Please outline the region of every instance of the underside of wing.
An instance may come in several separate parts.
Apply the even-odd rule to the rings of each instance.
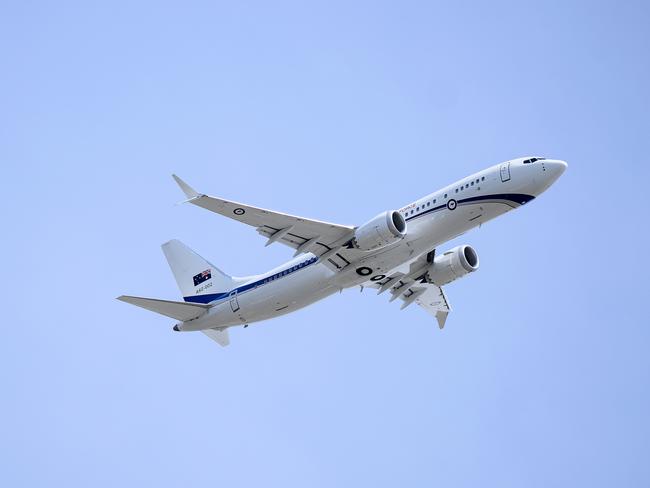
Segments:
[[[449,312],[450,314],[451,309],[443,288],[433,284],[429,284],[426,291],[416,299],[416,303],[436,318],[440,329],[444,328]]]
[[[429,264],[425,255],[401,269],[395,270],[379,282],[368,282],[363,285],[378,289],[378,294],[389,292],[391,302],[398,299],[402,300],[401,310],[415,303],[420,306],[436,318],[440,329],[444,327],[448,314],[452,310],[442,287],[425,281],[424,274]]]
[[[295,216],[206,195],[199,193],[174,174],[175,180],[188,198],[187,202],[256,228],[258,233],[267,238],[266,245],[278,242],[288,246],[296,250],[295,255],[307,252],[311,252],[320,257],[322,261],[335,270],[343,269],[364,252],[353,249],[349,249],[347,245],[354,235],[354,227]]]

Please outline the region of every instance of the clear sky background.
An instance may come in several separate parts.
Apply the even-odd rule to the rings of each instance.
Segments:
[[[650,9],[647,2],[4,2],[0,10],[0,157],[3,184],[2,291],[4,332],[0,341],[0,485],[5,486],[473,487],[642,486],[650,485],[650,322],[648,318],[648,161],[650,61]],[[383,210],[396,208],[484,167],[525,154],[568,160],[569,171],[541,198],[448,244],[470,243],[480,252],[481,271],[446,288],[454,309],[443,332],[418,306],[402,311],[385,297],[352,289],[288,316],[231,332],[232,345],[224,350],[201,334],[172,333],[173,321],[114,300],[122,293],[181,299],[159,245],[177,237],[232,275],[265,271],[289,258],[293,251],[277,244],[266,249],[255,230],[190,205],[173,205],[184,198],[169,175],[175,171],[203,192],[313,218],[358,225]]]

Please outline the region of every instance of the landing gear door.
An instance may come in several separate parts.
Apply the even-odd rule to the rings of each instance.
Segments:
[[[237,312],[240,308],[238,301],[237,294],[237,290],[233,290],[229,295],[229,298],[231,309],[233,313]]]
[[[502,182],[506,182],[510,180],[510,162],[505,163],[501,164],[500,171],[501,180]]]

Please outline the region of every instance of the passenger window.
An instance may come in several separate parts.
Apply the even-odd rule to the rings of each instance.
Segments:
[[[475,185],[474,184],[473,180],[471,183],[471,186]]]
[[[484,181],[485,179],[484,175],[481,179],[481,181]]]
[[[447,198],[448,196],[448,195],[446,192],[444,195],[444,198]]]
[[[428,208],[431,204],[430,200],[428,203],[427,201],[427,206]]]
[[[436,199],[434,199],[433,201],[434,205],[436,203]]]
[[[416,209],[416,211],[419,211],[420,209],[419,205]]]

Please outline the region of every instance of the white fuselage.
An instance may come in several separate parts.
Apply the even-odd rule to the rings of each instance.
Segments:
[[[404,238],[395,243],[368,253],[353,265],[336,272],[331,270],[312,253],[303,254],[268,272],[251,278],[234,289],[223,293],[212,303],[208,313],[200,318],[181,324],[180,330],[191,331],[246,324],[276,317],[309,305],[345,288],[359,285],[373,279],[379,281],[392,270],[410,261],[479,225],[526,203],[545,191],[564,171],[567,165],[562,161],[545,159],[529,162],[530,158],[520,158],[493,166],[455,182],[400,209],[407,223],[407,231]],[[357,271],[361,266],[370,269],[361,276]]]

